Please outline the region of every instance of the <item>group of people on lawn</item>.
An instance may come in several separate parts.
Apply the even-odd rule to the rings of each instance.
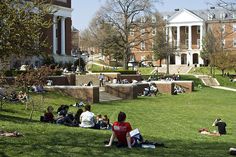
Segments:
[[[126,147],[130,148],[138,146],[141,146],[141,144],[145,143],[141,134],[138,131],[138,134],[132,135],[131,136],[132,128],[130,122],[126,122],[126,115],[124,112],[120,112],[118,115],[117,121],[116,121],[111,125],[107,116],[108,115],[100,116],[102,115],[97,115],[95,119],[95,115],[91,110],[91,106],[89,105],[85,105],[84,108],[84,112],[80,107],[78,110],[76,114],[74,116],[72,113],[68,113],[69,107],[68,105],[62,105],[58,108],[57,113],[59,114],[55,118],[53,114],[53,110],[52,105],[48,107],[46,112],[45,112],[44,116],[41,117],[41,121],[46,122],[50,122],[58,124],[61,124],[69,126],[78,126],[83,128],[102,129],[110,129],[112,130],[112,134],[109,140],[105,146],[105,147],[109,147],[113,145],[111,144],[116,144],[117,147]],[[213,126],[217,126],[218,128],[218,132],[214,132],[212,133],[207,130],[199,130],[200,134],[204,134],[216,136],[220,136],[226,134],[226,123],[224,122],[219,118],[214,121]],[[117,139],[117,141],[113,140]]]
[[[107,115],[104,115],[102,118],[102,115],[97,115],[95,118],[95,114],[92,112],[91,111],[91,106],[89,105],[85,105],[84,110],[81,108],[79,108],[75,114],[68,112],[69,108],[69,106],[67,105],[61,105],[57,110],[57,116],[55,117],[53,113],[53,107],[51,106],[48,107],[44,114],[44,116],[41,116],[40,121],[45,122],[55,123],[58,124],[70,126],[78,126],[84,128],[104,129],[110,129],[110,123]]]

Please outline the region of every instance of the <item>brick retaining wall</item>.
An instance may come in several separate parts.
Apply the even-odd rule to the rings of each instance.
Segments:
[[[183,88],[184,88],[185,92],[188,93],[192,93],[190,92],[194,91],[194,82],[192,81],[173,81],[173,83]]]
[[[99,103],[99,87],[93,86],[94,87],[88,86],[46,86],[45,89],[51,91],[58,91],[69,95],[77,99],[85,101],[89,99],[92,103]]]
[[[127,84],[110,84],[105,86],[105,90],[106,92],[111,94],[112,95],[125,99],[136,99],[137,97],[137,85]]]

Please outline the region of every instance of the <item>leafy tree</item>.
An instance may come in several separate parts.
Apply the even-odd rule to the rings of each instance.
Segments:
[[[215,53],[214,55],[215,63],[214,63],[216,67],[218,67],[220,70],[221,68],[222,76],[225,74],[225,70],[228,69],[230,69],[233,65],[232,63],[233,59],[232,61],[232,56],[227,52],[221,53],[220,51],[219,53]]]
[[[31,88],[33,86],[44,86],[47,82],[48,76],[55,74],[58,69],[56,68],[58,67],[53,68],[50,66],[43,66],[35,70],[34,69],[32,70],[28,69],[24,72],[19,75],[15,78],[15,85],[14,83],[15,89],[22,89],[22,91],[26,92],[31,101],[27,100],[26,104],[25,102],[26,108],[27,110],[29,106],[30,105],[31,105],[30,120],[32,120],[33,113],[35,110],[36,104],[40,102],[37,102],[32,98],[28,95],[30,95],[29,88]],[[41,94],[41,99],[42,103],[44,100],[44,96],[42,92]]]
[[[0,7],[1,12],[0,13],[0,56],[2,62],[10,59],[10,57],[23,57],[28,56],[43,55],[43,48],[48,48],[49,46],[47,42],[47,38],[43,34],[43,30],[48,28],[52,25],[50,20],[45,20],[46,15],[52,12],[49,7],[50,4],[46,3],[44,0],[40,1],[15,0],[1,0]]]
[[[74,63],[75,66],[77,66],[81,67],[82,71],[84,69],[86,64],[85,63],[83,59],[82,58],[78,58]]]
[[[173,45],[173,40],[169,38],[169,31],[170,30],[166,29],[166,21],[162,20],[161,16],[158,14],[157,14],[156,18],[158,22],[157,22],[155,26],[156,30],[156,34],[154,37],[154,43],[153,50],[155,57],[155,58],[160,60],[160,66],[163,59],[166,59],[167,69],[166,74],[169,74],[169,61],[170,55],[174,54],[176,50],[174,43]]]
[[[130,49],[138,45],[142,42],[151,38],[147,35],[150,33],[150,29],[151,20],[152,8],[154,5],[155,1],[151,0],[107,0],[107,1],[106,5],[101,8],[97,14],[100,20],[111,25],[113,29],[115,29],[117,33],[117,37],[119,37],[120,38],[119,43],[116,43],[119,48],[122,52],[123,62],[123,67],[124,69],[128,69],[128,64],[131,52],[130,53]],[[130,32],[134,32],[134,37],[130,39]],[[141,30],[143,30],[142,33],[141,32],[140,34]]]
[[[213,54],[216,53],[218,50],[219,52],[219,46],[217,46],[217,40],[211,29],[209,29],[206,34],[204,38],[203,39],[202,45],[202,49],[200,53],[201,56],[205,62],[210,61],[210,66],[211,68],[210,73],[213,74],[213,68],[215,59],[214,58],[215,55]]]

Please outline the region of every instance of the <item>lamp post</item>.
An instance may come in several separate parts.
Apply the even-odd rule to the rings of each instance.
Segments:
[[[169,50],[170,52],[169,45],[169,29],[167,25],[168,23],[166,18],[165,23],[166,28],[165,31],[166,29],[165,35],[166,33],[166,42],[165,46],[166,50],[166,64],[167,68],[166,71],[166,75],[169,75],[169,70],[170,58],[170,54]]]

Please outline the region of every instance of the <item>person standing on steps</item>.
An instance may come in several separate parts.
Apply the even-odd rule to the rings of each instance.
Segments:
[[[99,83],[99,87],[102,87],[103,85],[104,78],[104,74],[100,73],[99,77],[98,75]]]

